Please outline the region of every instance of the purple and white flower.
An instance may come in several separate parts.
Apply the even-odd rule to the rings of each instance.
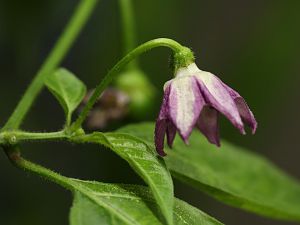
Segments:
[[[156,122],[155,133],[155,143],[156,149],[159,155],[164,156],[164,137],[167,136],[167,143],[171,148],[177,131],[186,144],[194,126],[197,126],[201,132],[205,135],[208,141],[220,147],[218,124],[218,114],[221,113],[243,134],[245,134],[244,123],[248,125],[251,129],[254,135],[257,127],[257,123],[252,113],[243,98],[235,91],[222,82],[220,79],[211,73],[199,69],[194,62],[187,67],[179,69],[176,74],[175,78],[167,82],[164,87],[164,96],[159,115]]]

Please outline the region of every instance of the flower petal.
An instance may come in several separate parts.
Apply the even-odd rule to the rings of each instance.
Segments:
[[[208,105],[209,104],[228,118],[235,127],[239,129],[242,134],[245,134],[243,123],[242,121],[236,105],[233,99],[225,87],[224,87],[222,82],[214,75],[208,72],[202,71],[195,75],[198,79],[198,83],[206,101]]]
[[[162,156],[164,156],[167,154],[163,151],[164,147],[164,139],[166,132],[167,128],[168,114],[168,100],[170,92],[170,87],[168,84],[165,89],[164,95],[163,102],[160,109],[159,115],[156,122],[155,129],[155,144],[157,153]]]
[[[257,127],[257,123],[253,114],[247,104],[245,100],[239,95],[240,94],[225,84],[223,83],[224,86],[227,90],[234,100],[238,109],[240,115],[242,119],[251,129],[253,135],[256,131]]]
[[[155,145],[157,153],[161,156],[165,156],[166,154],[163,149],[164,149],[164,139],[167,127],[167,123],[166,120],[160,120],[158,119],[156,123],[155,130]]]
[[[168,104],[170,93],[170,87],[169,83],[166,87],[165,85],[164,91],[164,95],[162,104],[160,110],[158,118],[158,120],[168,119],[169,116],[168,115],[169,113]]]
[[[178,130],[180,135],[186,143],[188,143],[188,139],[197,120],[200,114],[200,112],[204,104],[204,100],[201,94],[195,78],[191,76],[183,76],[181,77],[174,78],[170,84],[170,92],[168,104],[169,111],[169,115],[171,120]]]
[[[209,142],[218,146],[220,146],[219,134],[218,127],[218,114],[217,110],[211,107],[207,106],[205,106],[201,112],[200,116],[197,122],[197,125],[201,132],[205,135]]]
[[[167,141],[170,148],[171,148],[176,135],[176,126],[170,121],[169,120],[167,127],[166,134],[167,132]]]

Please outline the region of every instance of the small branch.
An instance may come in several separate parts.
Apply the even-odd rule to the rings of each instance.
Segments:
[[[123,44],[124,54],[126,54],[136,47],[136,32],[134,19],[134,15],[132,3],[132,0],[119,0],[119,2],[121,18],[120,23],[121,21],[122,28]]]
[[[3,130],[13,129],[17,129],[21,124],[24,118],[28,112],[36,97],[39,94],[43,87],[45,78],[51,74],[61,62],[72,45],[80,32],[86,23],[92,12],[98,0],[81,0],[75,12],[66,27],[62,35],[58,40],[55,46],[38,72],[36,76],[28,88],[11,116],[5,125]]]
[[[126,54],[136,47],[137,45],[136,31],[135,27],[134,12],[133,7],[132,0],[119,0],[120,14],[120,20],[122,28],[122,36],[123,44],[122,42],[124,56]],[[127,65],[127,68],[136,68],[137,66],[137,61],[136,59]]]

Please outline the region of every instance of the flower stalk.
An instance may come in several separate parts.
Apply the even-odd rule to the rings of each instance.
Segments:
[[[107,74],[95,89],[95,90],[87,103],[81,112],[79,116],[75,122],[71,126],[71,131],[74,131],[80,128],[83,122],[88,115],[89,112],[98,99],[101,94],[105,89],[113,80],[114,77],[119,74],[122,69],[130,62],[140,55],[154,48],[161,47],[166,47],[170,48],[173,52],[175,57],[174,61],[178,62],[182,65],[188,66],[194,59],[192,51],[175,41],[171,39],[165,38],[159,38],[157,39],[151,40],[139,46],[130,52],[117,63]]]
[[[148,78],[147,74],[141,69],[137,58],[126,65],[119,75],[117,76],[112,85],[129,96],[130,100],[128,111],[128,116],[135,120],[138,120],[148,118],[154,108],[157,91]],[[122,35],[122,45],[123,55],[125,55],[137,46],[136,20],[134,10],[133,0],[119,0],[120,16],[120,20]]]

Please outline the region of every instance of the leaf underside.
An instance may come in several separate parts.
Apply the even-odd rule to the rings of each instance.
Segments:
[[[208,143],[206,139],[198,132],[195,130],[190,138],[190,145],[186,146],[179,138],[175,139],[173,150],[166,148],[167,154],[165,158],[168,167],[171,171],[172,175],[184,182],[198,189],[227,204],[259,214],[273,218],[295,221],[300,221],[300,183],[286,174],[266,159],[259,155],[225,141],[222,141],[222,147],[218,148]],[[142,140],[150,147],[154,149],[153,142],[153,135],[154,123],[142,123],[144,124],[130,125],[119,130],[119,132],[132,134],[138,137]]]

